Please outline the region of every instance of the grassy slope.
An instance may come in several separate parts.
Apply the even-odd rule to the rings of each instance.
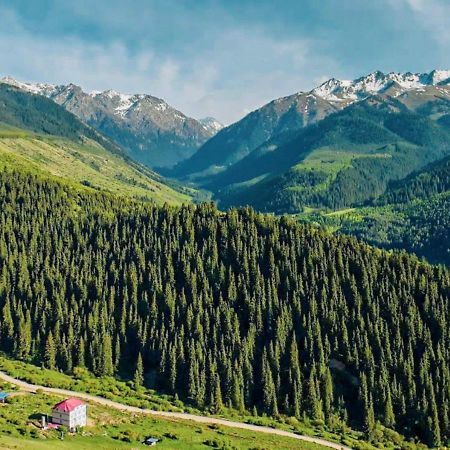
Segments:
[[[170,204],[178,204],[192,200],[187,192],[183,193],[171,188],[159,180],[157,175],[141,166],[126,160],[119,154],[112,153],[93,140],[87,138],[80,142],[73,141],[67,138],[35,134],[31,132],[5,125],[0,125],[0,168],[19,168],[38,172],[45,175],[51,175],[85,185],[100,190],[133,197],[162,204],[166,202]]]
[[[256,434],[249,431],[201,424],[181,420],[133,415],[95,404],[88,404],[88,425],[82,433],[73,436],[67,435],[61,440],[59,431],[44,431],[39,428],[40,417],[44,414],[51,414],[52,406],[62,398],[42,393],[34,394],[21,393],[11,397],[6,405],[0,405],[0,449],[70,449],[99,449],[146,448],[141,443],[145,437],[150,436],[162,439],[157,448],[166,449],[202,449],[213,448],[242,450],[251,448],[260,449],[273,449],[282,448],[288,450],[302,449],[307,450],[319,450],[324,448],[318,445],[300,442],[285,437]]]
[[[129,405],[158,410],[184,412],[200,415],[205,414],[184,404],[171,396],[159,394],[153,390],[142,388],[138,391],[134,390],[132,383],[118,380],[112,377],[102,378],[96,377],[84,369],[74,369],[75,376],[45,369],[23,362],[12,360],[0,354],[0,370],[16,378],[35,384],[89,393]],[[302,421],[287,417],[279,417],[278,420],[266,417],[258,417],[241,414],[231,409],[225,409],[220,417],[236,421],[283,429],[301,434],[315,436],[331,441],[340,442],[352,448],[364,450],[375,450],[372,446],[362,441],[362,434],[348,428],[332,431],[322,423],[313,423],[306,418]],[[294,442],[290,439],[263,435],[257,436],[244,430],[220,428],[217,434],[224,436],[234,436],[239,437],[233,444],[235,449],[276,449],[318,449],[323,447],[307,443]],[[173,419],[165,419],[142,418],[143,424],[158,422],[158,428],[143,428],[140,435],[155,434],[157,438],[167,432],[181,434],[184,426],[186,429],[182,442],[196,442],[198,428],[209,430],[216,430],[216,426],[190,425],[186,422]],[[408,443],[396,432],[379,427],[379,441],[384,443],[384,448],[393,449],[400,444],[404,450],[415,450],[427,447]],[[160,448],[208,448],[205,446],[177,446],[171,441],[169,446]],[[5,421],[2,421],[2,411],[0,408],[0,436]],[[121,429],[136,432],[135,427],[125,427]],[[175,428],[165,431],[170,424],[176,424]],[[202,434],[202,442],[210,438]],[[117,411],[111,410],[115,415],[120,415]],[[10,417],[6,422],[12,422]],[[230,449],[234,447],[219,447]],[[176,428],[181,427],[179,433]],[[0,450],[2,442],[0,437]],[[218,440],[224,442],[224,438]]]

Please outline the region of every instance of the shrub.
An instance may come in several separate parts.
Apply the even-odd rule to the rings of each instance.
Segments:
[[[165,433],[164,436],[165,437],[172,440],[177,440],[179,439],[177,435],[167,432],[169,433]]]

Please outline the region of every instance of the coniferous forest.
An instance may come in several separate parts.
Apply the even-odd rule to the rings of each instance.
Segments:
[[[0,172],[0,349],[14,357],[65,371],[82,365],[100,376],[116,374],[176,395],[199,407],[218,412],[225,406],[271,416],[283,414],[329,422],[337,417],[365,431],[370,440],[376,420],[409,436],[417,436],[432,446],[450,438],[450,273],[446,268],[430,266],[404,253],[387,253],[344,236],[336,236],[290,220],[261,215],[248,208],[221,213],[211,204],[159,208],[79,189],[17,172]]]

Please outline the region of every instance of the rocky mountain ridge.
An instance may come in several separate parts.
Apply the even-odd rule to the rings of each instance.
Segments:
[[[115,141],[127,150],[132,157],[150,166],[170,166],[190,156],[205,142],[217,132],[220,124],[214,119],[202,123],[185,115],[168,104],[162,99],[146,94],[125,94],[112,90],[85,92],[81,87],[74,84],[56,85],[41,83],[24,83],[9,77],[0,79],[1,83],[8,84],[31,93],[46,96],[76,115],[82,120],[100,131]]]
[[[413,111],[420,111],[426,108],[434,108],[439,115],[439,103],[450,101],[450,71],[434,70],[428,73],[384,73],[377,71],[354,80],[338,80],[334,78],[307,92],[299,92],[292,95],[276,99],[249,114],[239,121],[223,129],[207,142],[190,158],[180,163],[173,172],[174,176],[199,180],[225,170],[231,165],[244,158],[255,149],[276,136],[297,131],[304,127],[317,122],[331,114],[341,110],[356,102],[379,96],[381,102],[389,99],[390,107],[403,108]]]

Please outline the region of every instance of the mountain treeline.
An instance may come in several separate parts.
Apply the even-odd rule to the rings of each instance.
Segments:
[[[221,213],[211,204],[164,209],[120,200],[104,194],[92,194],[16,172],[0,172],[0,349],[15,357],[66,371],[83,365],[99,376],[114,375],[133,377],[137,386],[141,383],[174,394],[199,407],[218,412],[225,406],[275,416],[281,413],[331,423],[341,420],[363,429],[370,441],[373,437],[376,421],[435,446],[450,438],[450,272],[441,267],[429,266],[404,253],[389,254],[347,237],[338,236],[282,218],[278,219],[243,209]]]
[[[416,199],[426,199],[436,195],[450,190],[450,157],[447,157],[428,166],[419,172],[415,173],[403,180],[393,183],[387,191],[381,198],[377,200],[376,204],[402,203],[406,203]]]

